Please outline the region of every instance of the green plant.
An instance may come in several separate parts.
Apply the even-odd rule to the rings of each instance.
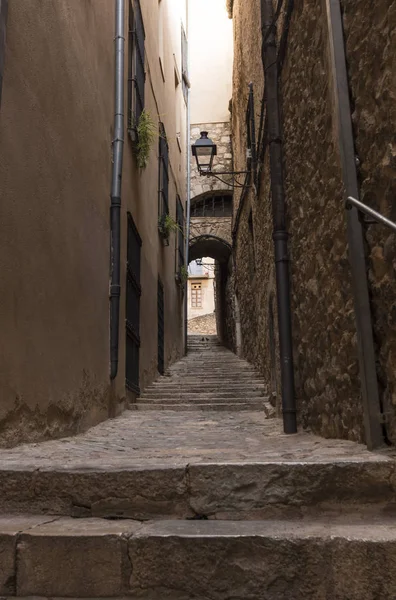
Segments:
[[[184,265],[182,265],[180,271],[180,275],[181,283],[184,284],[187,282],[188,278],[188,267],[187,267]]]
[[[170,233],[175,232],[181,231],[181,229],[177,222],[167,213],[161,218],[159,222],[159,226],[161,233],[164,237],[169,237]]]
[[[157,126],[148,111],[147,112],[144,108],[138,120],[137,131],[137,135],[138,139],[137,144],[137,160],[139,168],[143,169],[147,167],[151,147],[157,135]]]

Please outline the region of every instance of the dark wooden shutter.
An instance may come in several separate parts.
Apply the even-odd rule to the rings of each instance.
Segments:
[[[141,248],[142,242],[134,222],[130,213],[128,213],[127,254],[127,274],[126,297],[126,387],[131,390],[139,394],[139,364],[140,342],[140,303],[141,291],[140,278]]]
[[[181,34],[181,38],[182,64],[182,86],[184,99],[187,104],[188,88],[188,83],[189,78],[188,73],[188,44],[186,35],[184,30],[182,26]]]
[[[182,204],[179,196],[177,196],[176,209],[176,217],[177,223],[179,228],[177,232],[178,240],[178,272],[181,273],[181,269],[184,264],[184,212]]]
[[[145,102],[145,33],[140,4],[139,0],[134,0],[133,5],[131,0],[129,6],[128,67],[128,129],[134,132],[134,139],[136,139],[136,131],[140,116],[144,108]]]
[[[162,221],[169,212],[169,200],[168,196],[169,192],[169,150],[164,125],[160,121],[159,128],[159,220]]]
[[[136,98],[135,115],[136,123],[138,123],[141,114],[144,108],[145,96],[145,34],[142,15],[141,11],[140,2],[136,0],[135,17],[136,43],[136,65],[135,82]]]
[[[165,333],[164,328],[165,328],[164,317],[164,290],[163,285],[160,279],[158,279],[157,302],[158,324],[158,370],[160,374],[164,374],[164,337]]]
[[[8,11],[8,0],[0,0],[0,104],[1,106],[1,101],[3,80],[5,59],[6,32],[6,28]]]

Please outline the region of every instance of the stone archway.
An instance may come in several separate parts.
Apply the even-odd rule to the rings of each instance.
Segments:
[[[231,244],[226,240],[218,236],[207,234],[201,234],[190,239],[189,257],[191,261],[205,257],[210,257],[222,264],[227,263],[230,257],[232,249]]]
[[[232,245],[232,204],[233,200],[232,193],[228,190],[219,190],[201,194],[191,199],[190,239],[202,236],[213,236],[225,240],[228,244]]]
[[[203,234],[190,238],[189,251],[190,262],[200,258],[209,257],[215,259],[215,310],[217,331],[218,337],[225,346],[233,346],[232,341],[228,334],[230,317],[229,312],[229,297],[233,292],[232,246],[228,241],[218,236],[207,234]]]

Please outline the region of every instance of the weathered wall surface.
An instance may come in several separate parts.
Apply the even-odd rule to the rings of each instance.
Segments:
[[[114,34],[113,7],[105,0],[94,3],[46,2],[26,1],[9,3],[4,81],[0,117],[0,220],[1,224],[0,249],[0,327],[2,340],[0,354],[0,435],[2,442],[10,443],[39,436],[49,436],[72,432],[108,416],[112,401],[112,391],[109,384],[108,313],[109,242],[108,227],[112,96],[105,91],[113,88],[113,56],[109,42]],[[118,401],[112,408],[119,410]]]
[[[267,152],[264,161],[258,196],[253,187],[247,188],[242,196],[242,190],[234,190],[234,249],[235,283],[240,315],[241,337],[241,353],[250,362],[256,365],[270,385],[272,379],[271,344],[277,344],[277,337],[270,338],[268,302],[274,293],[272,219],[269,195],[269,169]],[[255,0],[248,5],[240,1],[235,1],[233,6],[235,43],[234,66],[234,90],[232,104],[232,127],[234,166],[235,170],[246,170],[246,112],[248,100],[248,83],[254,82],[255,116],[257,134],[259,127],[263,86],[262,65],[261,61],[260,0]]]
[[[49,2],[25,1],[9,3],[4,79],[0,112],[0,272],[0,328],[2,341],[0,351],[0,445],[74,433],[121,411],[125,402],[125,296],[127,211],[132,213],[142,239],[142,273],[140,383],[143,388],[157,375],[157,277],[161,276],[165,289],[165,358],[167,363],[180,356],[182,349],[182,293],[175,281],[176,259],[175,235],[168,248],[163,247],[157,229],[158,171],[158,143],[152,148],[148,169],[138,172],[132,147],[126,132],[122,197],[122,229],[119,375],[111,385],[109,377],[109,205],[113,111],[114,55],[114,3],[103,0]],[[146,34],[147,67],[146,102],[152,117],[163,114],[170,147],[170,211],[175,219],[176,193],[185,201],[186,133],[182,131],[180,147],[177,141],[175,105],[178,99],[184,116],[185,107],[180,88],[175,90],[175,55],[180,68],[180,14],[176,29],[172,29],[172,14],[166,14],[165,26],[169,32],[164,56],[165,82],[158,66],[157,17],[158,1],[142,2]]]
[[[203,235],[209,235],[218,237],[223,239],[230,244],[232,243],[231,228],[231,217],[191,217],[190,232],[190,239]]]
[[[378,0],[374,3],[368,3],[363,0],[343,0],[345,34],[353,109],[353,120],[356,138],[356,149],[361,165],[359,170],[362,201],[396,221],[396,36],[396,0]],[[388,414],[388,437],[396,443],[396,277],[396,236],[380,225],[367,227],[367,239],[369,247],[369,278],[374,320],[375,339],[377,343],[379,372],[384,409]]]
[[[200,138],[200,131],[208,131],[209,137],[217,146],[217,155],[214,160],[213,171],[228,171],[232,170],[231,138],[230,139],[231,131],[230,121],[225,122],[217,122],[192,124],[191,129],[191,144],[195,143],[196,140]],[[199,176],[195,158],[191,156],[191,199],[206,192],[227,190],[232,192],[232,187],[229,187],[217,179],[211,177]],[[224,180],[230,183],[230,178],[225,175]]]
[[[325,3],[311,0],[296,2],[290,25],[286,57],[280,84],[281,95],[288,225],[291,235],[290,243],[294,352],[298,408],[301,421],[320,435],[364,440],[360,385],[357,360],[356,335],[343,201],[340,162],[332,108],[332,90]],[[395,33],[396,3],[383,0],[368,7],[366,2],[343,0],[343,9],[357,151],[361,162],[360,176],[364,201],[395,219],[396,213],[391,201],[395,191],[395,109],[396,81],[394,76],[396,56]],[[269,307],[275,286],[267,151],[258,195],[249,189],[235,222],[235,242],[236,286],[241,315],[242,347],[245,357],[255,363],[268,379],[273,371],[269,337],[270,313]],[[396,243],[394,237],[379,227],[370,225],[367,236],[370,254],[369,273],[378,356],[385,408],[396,414],[395,371],[394,269],[396,264]],[[233,5],[235,48],[232,133],[235,168],[244,168],[245,124],[248,81],[254,82],[257,124],[263,83],[260,49],[260,1],[256,0],[250,3],[234,0]],[[396,440],[396,421],[392,416],[388,434]],[[234,209],[238,207],[238,196],[234,197]]]
[[[292,301],[296,374],[296,391],[299,401],[302,421],[322,435],[360,440],[364,437],[357,357],[356,338],[350,271],[347,254],[347,238],[340,165],[335,126],[332,115],[332,88],[328,49],[327,23],[324,2],[305,1],[294,11],[290,29],[286,61],[282,78],[284,144],[286,172],[286,190],[291,238]],[[292,101],[296,95],[304,100],[298,104]]]

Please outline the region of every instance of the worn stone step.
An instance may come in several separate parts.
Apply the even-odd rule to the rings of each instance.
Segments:
[[[206,378],[204,382],[189,383],[180,381],[182,382],[177,383],[173,381],[168,383],[160,382],[156,382],[147,387],[146,390],[173,390],[177,391],[186,389],[187,387],[189,391],[202,391],[203,389],[209,392],[214,391],[220,387],[229,390],[264,390],[267,386],[261,382],[247,382],[243,383],[239,382],[222,382],[218,381],[214,382],[208,382]]]
[[[134,465],[121,467],[104,462],[102,467],[84,466],[84,461],[77,467],[37,468],[36,461],[30,466],[10,466],[0,470],[0,513],[29,513],[53,515],[145,519],[166,517],[183,519],[198,515],[220,519],[257,519],[273,517],[298,518],[308,514],[371,513],[395,514],[396,477],[394,461],[349,462],[345,461],[297,462],[210,462],[213,450],[202,451],[202,463],[191,463],[191,459],[180,460],[178,464],[162,465],[160,457],[153,463],[142,458],[140,466],[135,459]],[[228,455],[232,456],[232,439]]]
[[[266,389],[265,385],[258,386],[246,384],[247,385],[238,385],[232,386],[225,383],[209,386],[190,386],[176,385],[150,386],[145,389],[144,393],[156,394],[163,393],[180,395],[178,394],[190,394],[194,395],[205,394],[209,394],[209,395],[218,393],[225,394],[243,395],[249,393],[265,394]]]
[[[277,520],[241,522],[229,521],[160,521],[143,524],[133,521],[115,521],[61,518],[48,523],[25,517],[0,517],[0,593],[4,596],[59,598],[101,598],[136,597],[151,600],[170,598],[181,600],[204,598],[247,600],[322,600],[326,598],[333,600],[393,600],[396,586],[396,521],[392,518],[338,518],[330,522],[326,519],[306,519],[296,522]]]
[[[188,399],[190,398],[194,400],[205,399],[209,400],[214,399],[222,399],[220,398],[228,399],[232,398],[233,399],[243,398],[245,402],[248,398],[263,398],[264,396],[263,390],[246,390],[224,391],[220,389],[213,391],[208,391],[204,388],[200,391],[194,391],[189,389],[181,391],[169,390],[164,389],[162,390],[153,390],[147,389],[141,396],[141,398],[149,398]]]
[[[233,401],[216,402],[218,401],[213,400],[209,403],[201,403],[195,402],[185,403],[179,402],[175,403],[157,402],[138,402],[135,404],[131,404],[131,409],[142,410],[187,411],[260,411],[264,410],[264,403],[242,400],[237,402]]]

